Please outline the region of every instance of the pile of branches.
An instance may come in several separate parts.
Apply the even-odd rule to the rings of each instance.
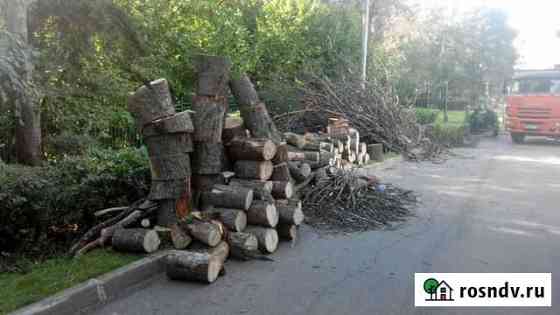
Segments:
[[[316,180],[315,184],[303,187],[300,193],[302,197],[303,207],[306,217],[306,222],[315,227],[331,231],[342,232],[350,232],[371,230],[389,226],[395,222],[402,222],[406,217],[411,215],[411,209],[416,203],[416,197],[412,191],[402,189],[389,184],[379,184],[377,179],[361,176],[352,170],[348,171],[340,171]]]
[[[410,160],[433,160],[446,151],[443,146],[433,142],[425,136],[421,125],[417,123],[414,107],[401,105],[398,98],[393,92],[391,88],[373,83],[363,84],[360,80],[340,78],[336,82],[324,77],[313,76],[311,80],[303,86],[302,110],[280,115],[275,117],[277,124],[289,128],[300,125],[316,125],[321,122],[326,126],[328,118],[343,118],[349,120],[353,128],[357,129],[366,143],[382,143],[387,150],[401,154]]]

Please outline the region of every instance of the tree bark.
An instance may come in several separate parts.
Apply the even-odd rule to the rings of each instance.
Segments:
[[[240,160],[235,162],[234,167],[234,171],[237,177],[247,179],[254,179],[266,181],[272,176],[273,168],[272,162],[268,161],[256,161]]]
[[[247,138],[249,139],[234,139],[229,143],[228,148],[229,157],[234,160],[242,160],[265,161],[271,160],[275,156],[276,152],[276,145],[271,140],[267,139]]]
[[[247,132],[241,119],[236,117],[227,117],[224,126],[222,134],[222,142],[227,145],[231,141],[236,138],[241,138],[239,139],[247,138]]]
[[[230,208],[246,210],[250,207],[253,201],[253,190],[248,188],[222,185],[215,185],[210,192],[204,192],[202,195],[202,203],[206,205],[212,205],[218,207],[230,207]]]
[[[205,175],[220,174],[224,167],[224,154],[225,154],[223,145],[219,141],[218,143],[208,142],[199,142],[195,144],[195,150],[192,155],[193,159],[192,163],[193,173],[199,175]]]
[[[149,156],[167,155],[188,153],[193,152],[194,148],[193,149],[192,137],[190,134],[184,133],[179,133],[177,134],[171,134],[152,136],[148,137],[144,137],[144,141],[148,149]]]
[[[163,135],[179,133],[189,133],[189,134],[194,132],[194,126],[189,111],[184,111],[174,115],[157,119],[145,125],[142,131],[144,137],[160,136]]]
[[[295,225],[300,225],[304,220],[304,215],[302,209],[302,205],[301,201],[297,200],[288,200],[276,200],[275,204],[279,214],[279,222],[284,224]]]
[[[215,208],[208,211],[214,217],[221,222],[230,230],[234,232],[242,232],[247,225],[247,214],[242,210],[233,209],[227,208]]]
[[[230,186],[244,187],[252,189],[254,195],[254,199],[263,200],[267,200],[271,194],[273,185],[271,181],[252,180],[233,178],[230,181]]]
[[[118,229],[114,232],[111,243],[114,250],[128,252],[134,252],[151,253],[157,250],[161,242],[158,235],[154,230],[144,229]]]
[[[247,214],[247,221],[249,224],[262,226],[269,227],[274,227],[278,224],[279,216],[277,210],[274,204],[266,201],[254,201],[250,208],[248,209]]]
[[[230,87],[233,94],[237,101],[244,123],[253,136],[257,138],[268,138],[277,144],[282,142],[282,138],[270,116],[266,107],[265,104],[260,101],[257,93],[252,83],[246,74],[241,74],[239,78],[235,78],[230,81]]]
[[[209,222],[196,221],[190,224],[185,224],[184,222],[180,222],[180,226],[183,230],[188,231],[191,236],[195,239],[209,246],[213,247],[220,243],[223,233],[222,229],[220,225]]]
[[[193,136],[193,140],[196,142],[221,143],[225,118],[227,103],[225,96],[216,97],[196,96],[193,99],[192,108],[194,112],[192,116],[195,129]]]
[[[175,114],[175,108],[174,108],[167,80],[163,79],[159,79],[150,83],[150,87],[143,85],[128,97],[128,108],[135,120],[137,126],[139,130],[143,130],[145,126],[159,119],[171,116]]]
[[[270,179],[274,181],[289,181],[292,179],[290,175],[290,171],[287,163],[279,163],[281,164],[274,165],[272,175]]]
[[[193,58],[197,74],[196,89],[196,94],[202,96],[223,96],[227,95],[227,90],[231,66],[230,60],[224,57],[204,55],[198,55]]]
[[[186,249],[192,242],[192,238],[181,228],[180,228],[178,224],[172,224],[170,230],[170,235],[173,246],[175,249],[180,250]]]
[[[276,165],[282,163],[288,162],[288,157],[289,159],[288,152],[288,146],[286,143],[282,143],[277,146],[276,153],[272,160],[273,164]]]
[[[273,197],[279,199],[288,199],[292,197],[294,192],[294,188],[292,183],[288,181],[273,181],[273,185],[272,194]]]
[[[190,158],[188,153],[181,153],[179,154],[150,156],[150,162],[151,176],[152,180],[161,181],[166,181],[184,179],[191,176],[191,167]]]
[[[227,239],[230,246],[230,252],[231,256],[237,259],[244,260],[249,260],[257,252],[258,248],[258,241],[255,235],[253,234],[242,232],[244,233],[229,233]]]
[[[166,266],[166,273],[169,279],[187,281],[200,281],[206,283],[212,283],[218,278],[219,274],[223,267],[223,263],[220,259],[207,253],[191,252],[186,251],[184,252],[175,252],[167,255],[165,262]]]
[[[250,233],[255,235],[258,241],[258,247],[261,252],[268,254],[275,252],[277,249],[279,240],[277,231],[275,229],[263,227],[253,226],[248,226],[244,232]]]

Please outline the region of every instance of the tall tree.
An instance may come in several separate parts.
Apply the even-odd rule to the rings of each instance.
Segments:
[[[15,119],[16,155],[18,163],[30,165],[40,165],[42,156],[41,143],[41,127],[39,99],[33,86],[32,82],[33,66],[31,62],[31,51],[28,44],[28,8],[31,1],[25,0],[2,0],[2,5],[6,30],[10,36],[3,36],[4,49],[2,56],[11,67],[11,73],[2,73],[11,77],[8,84],[3,85],[3,91],[6,96],[3,101],[14,107]],[[3,67],[4,72],[7,68]]]

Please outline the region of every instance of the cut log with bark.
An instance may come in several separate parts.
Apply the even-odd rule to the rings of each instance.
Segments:
[[[147,125],[156,120],[166,117],[171,116],[175,114],[175,108],[173,104],[167,80],[163,79],[159,79],[150,83],[149,86],[143,85],[128,97],[128,109],[134,118],[138,129],[141,130]]]
[[[191,167],[190,158],[188,153],[179,153],[181,154],[165,155],[154,155],[150,156],[150,167],[152,180],[159,181],[166,181],[183,179],[191,176]]]
[[[193,189],[200,192],[209,191],[216,185],[226,185],[225,179],[222,175],[218,176],[216,173],[211,175],[193,175],[191,179]]]
[[[140,224],[142,228],[146,228],[146,229],[151,227],[152,226],[152,222],[149,218],[145,218],[140,221]]]
[[[255,138],[241,139],[238,138],[230,141],[228,148],[229,157],[234,160],[242,160],[265,161],[271,160],[275,155],[277,150],[275,143],[268,139],[259,139]]]
[[[163,181],[152,181],[151,186],[150,193],[148,198],[151,200],[161,200],[179,198],[187,189],[188,181],[185,179],[177,179],[179,180]]]
[[[113,234],[111,242],[112,248],[118,251],[128,252],[151,253],[155,252],[158,249],[161,242],[158,235],[154,230],[137,228],[139,229],[117,229]]]
[[[171,235],[171,228],[156,225],[153,229],[158,235],[159,238],[161,242],[160,244],[160,248],[169,248],[173,246]]]
[[[180,226],[183,230],[187,231],[193,238],[209,246],[213,247],[220,243],[223,235],[223,231],[221,225],[210,222],[198,221],[193,221],[195,222],[188,224],[180,221]]]
[[[237,160],[234,165],[234,171],[237,177],[247,179],[254,179],[266,181],[272,176],[274,165],[269,161],[259,161]]]
[[[185,281],[198,281],[206,283],[213,283],[218,277],[223,267],[223,263],[216,257],[206,253],[182,251],[183,252],[175,252],[168,254],[165,260],[166,270],[166,274],[169,279]]]
[[[222,143],[202,142],[195,142],[195,152],[192,153],[192,173],[199,175],[206,175],[219,174],[223,171],[224,165],[224,147]]]
[[[287,143],[299,149],[303,149],[305,146],[307,142],[304,136],[294,133],[288,132],[283,134],[286,139]]]
[[[298,183],[302,182],[310,176],[312,171],[310,166],[306,163],[288,162],[288,164],[290,172],[291,177]]]
[[[279,222],[284,224],[295,225],[300,225],[304,220],[304,214],[302,210],[302,202],[299,200],[287,199],[282,200],[276,200],[275,204],[279,214]]]
[[[236,232],[240,232],[244,230],[247,225],[247,215],[244,210],[233,209],[227,208],[215,208],[208,211],[213,217],[221,222],[231,231]]]
[[[191,117],[191,111],[184,111],[174,115],[161,118],[152,121],[146,125],[144,127],[142,131],[143,136],[147,138],[154,136],[159,136],[163,135],[180,133],[181,134],[187,133],[190,134],[194,132],[194,126]]]
[[[262,226],[269,227],[274,227],[278,224],[279,216],[277,210],[273,202],[261,201],[258,200],[253,202],[251,206],[247,211],[247,221],[249,224]]]
[[[231,90],[239,106],[240,112],[246,127],[251,133],[253,137],[260,138],[266,138],[271,139],[274,143],[278,144],[282,142],[282,138],[269,114],[265,104],[261,102],[253,85],[246,74],[241,74],[240,76],[231,80],[230,85]]]
[[[202,193],[201,200],[203,204],[213,205],[216,207],[227,207],[237,209],[247,210],[251,205],[254,199],[253,194],[253,190],[245,187],[220,185],[215,185],[210,191]]]
[[[253,234],[244,232],[240,233],[229,233],[227,237],[227,241],[230,246],[230,253],[231,257],[241,260],[249,260],[253,258],[255,254],[258,250],[258,242],[257,237]]]
[[[289,151],[288,146],[286,143],[282,143],[276,146],[276,153],[272,160],[272,161],[274,165],[287,162],[289,161]]]
[[[247,137],[247,131],[244,126],[242,119],[235,117],[227,117],[225,121],[223,130],[222,135],[222,142],[227,145],[231,141],[236,138],[242,139]]]
[[[170,155],[188,153],[193,152],[194,149],[191,134],[183,133],[176,134],[172,134],[160,135],[148,137],[144,137],[144,142],[145,142],[150,156]]]
[[[288,153],[288,160],[291,161],[304,161],[305,159],[305,154],[304,152],[294,151],[290,150]]]
[[[182,250],[187,248],[192,242],[192,239],[190,235],[177,224],[173,224],[170,228],[170,234],[172,243],[174,248],[178,250]]]
[[[316,162],[316,163],[320,162],[320,154],[319,152],[309,151],[305,151],[304,154],[305,160],[312,162]]]
[[[221,143],[226,109],[227,105],[227,101],[225,97],[217,97],[195,96],[193,98],[192,108],[194,112],[192,116],[195,129],[193,136],[194,143],[195,142]]]
[[[232,66],[231,61],[227,58],[219,56],[198,55],[193,58],[197,77],[195,90],[197,95],[208,96],[223,96],[227,95],[227,91],[230,75],[230,71]]]
[[[204,244],[199,242],[195,242],[190,246],[188,250],[192,252],[196,252],[203,253],[207,254],[216,258],[222,262],[222,265],[226,261],[230,254],[230,248],[229,244],[225,241],[221,241],[219,244],[214,247],[210,247]]]
[[[281,199],[288,199],[292,197],[294,192],[294,187],[292,183],[288,181],[273,181],[272,195],[274,198]]]
[[[271,194],[273,186],[272,181],[251,180],[235,178],[231,178],[229,185],[231,186],[244,187],[252,189],[253,193],[254,199],[263,200],[267,200]]]
[[[261,227],[257,226],[248,226],[245,231],[246,232],[255,235],[258,241],[258,245],[259,249],[262,253],[269,254],[274,252],[277,250],[279,241],[278,234],[276,230],[272,228]]]
[[[288,181],[292,180],[291,176],[290,175],[290,171],[289,167],[287,163],[279,163],[281,164],[274,165],[272,175],[270,179],[273,181]]]
[[[371,144],[367,146],[367,153],[368,153],[371,160],[378,162],[382,162],[384,158],[383,151],[383,144],[378,143],[380,144]]]
[[[277,231],[280,239],[282,240],[291,241],[293,242],[297,240],[297,234],[298,230],[296,225],[284,224],[282,223],[277,226]]]

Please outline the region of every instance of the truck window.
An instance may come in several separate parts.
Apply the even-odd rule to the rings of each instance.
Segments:
[[[560,94],[560,78],[556,79],[532,79],[514,80],[512,87],[512,94],[516,95],[537,94]]]

